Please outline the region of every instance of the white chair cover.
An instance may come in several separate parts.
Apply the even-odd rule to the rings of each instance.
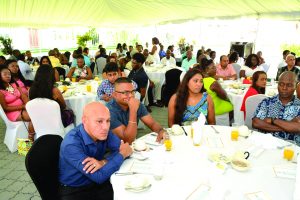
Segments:
[[[245,121],[245,125],[250,129],[252,129],[252,118],[255,111],[258,105],[261,101],[267,97],[267,96],[263,94],[259,94],[257,95],[251,96],[246,99],[245,104],[246,117]]]
[[[0,106],[0,113],[1,117],[5,123],[6,125],[6,131],[5,135],[4,142],[7,146],[10,151],[10,152],[14,153],[13,152],[17,151],[17,138],[28,138],[28,133],[27,129],[24,124],[25,123],[28,128],[28,122],[24,122],[24,123],[21,121],[13,122],[8,119],[1,105]]]
[[[145,96],[141,103],[143,103],[145,106],[149,104],[148,99],[148,91],[150,83],[150,81],[148,78],[148,83],[147,83]],[[138,128],[139,129],[145,129],[145,127],[144,123],[140,120],[139,119]]]
[[[98,57],[100,58],[97,58],[95,64],[96,66],[94,70],[94,75],[102,74],[104,68],[106,64],[106,58],[102,57]]]
[[[217,115],[215,116],[216,120],[216,125],[229,126],[229,113],[225,113],[221,115]]]
[[[127,78],[130,72],[130,70],[126,69],[124,69],[124,72],[126,76]]]
[[[41,136],[44,135],[48,134],[59,135],[63,137],[64,137],[68,130],[72,129],[75,126],[72,124],[70,125],[65,129],[62,123],[61,118],[60,106],[59,105],[56,101],[44,98],[37,98],[30,101],[26,104],[26,109],[30,117],[34,127],[36,133],[35,137],[36,139]]]

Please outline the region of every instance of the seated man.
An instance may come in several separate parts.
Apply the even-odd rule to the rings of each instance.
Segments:
[[[288,54],[286,57],[286,61],[287,65],[278,69],[276,79],[277,82],[279,77],[283,72],[288,71],[290,71],[294,73],[295,73],[296,77],[296,81],[299,82],[300,80],[300,68],[297,66],[295,66],[295,56],[292,54]]]
[[[111,115],[111,124],[110,129],[114,133],[121,139],[131,144],[136,138],[137,134],[137,124],[139,119],[153,131],[158,133],[157,141],[160,142],[165,132],[161,125],[156,122],[147,111],[144,105],[140,103],[138,99],[134,98],[134,94],[135,92],[134,87],[130,79],[122,77],[123,78],[118,78],[115,82],[115,90],[113,93],[113,100],[107,103],[107,107],[109,108]]]
[[[161,59],[161,64],[163,64],[165,66],[176,66],[176,62],[175,57],[174,59],[171,55],[171,51],[169,50],[166,51],[166,56]]]
[[[230,64],[229,63],[229,59],[226,55],[222,55],[220,58],[220,63],[216,68],[216,74],[215,78],[218,79],[222,78],[223,80],[227,80],[232,79],[230,80],[235,80],[237,79],[237,75],[232,65]]]
[[[65,137],[61,145],[59,157],[59,180],[61,184],[60,189],[60,195],[62,200],[70,200],[99,199],[106,200],[113,199],[113,190],[109,180],[111,175],[119,169],[125,158],[132,154],[132,148],[126,143],[124,144],[119,138],[109,131],[110,123],[110,115],[109,111],[105,106],[98,102],[92,102],[85,106],[82,119],[82,124],[70,131]],[[104,156],[109,148],[110,154],[104,158]]]
[[[300,142],[300,100],[294,96],[296,85],[296,75],[292,72],[284,72],[280,75],[278,85],[278,95],[264,99],[258,106],[252,120],[252,126],[264,132],[268,132],[273,134],[274,136],[289,140],[295,140],[299,146]]]
[[[183,59],[181,67],[186,71],[190,70],[188,69],[194,66],[193,65],[197,63],[196,59],[193,56],[193,54],[191,50],[188,50],[186,53],[186,57],[187,58]]]

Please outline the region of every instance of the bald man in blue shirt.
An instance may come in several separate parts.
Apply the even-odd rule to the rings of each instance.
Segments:
[[[93,102],[85,106],[82,119],[82,124],[78,126],[69,132],[64,139],[61,145],[59,160],[59,180],[61,184],[60,189],[60,195],[62,200],[101,199],[106,200],[113,199],[113,190],[109,180],[111,175],[119,169],[125,158],[131,155],[132,150],[128,143],[124,143],[115,135],[109,131],[110,123],[110,114],[108,109],[104,105],[99,102]],[[105,157],[107,149],[111,153]]]

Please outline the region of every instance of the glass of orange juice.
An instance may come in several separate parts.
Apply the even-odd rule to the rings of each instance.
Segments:
[[[290,143],[289,146],[286,146],[283,151],[283,155],[284,159],[288,159],[286,160],[291,161],[293,159],[295,152],[294,154],[295,148],[295,142],[290,140],[287,141]]]
[[[76,82],[76,77],[72,77],[72,82]]]
[[[232,123],[231,136],[231,140],[233,141],[237,141],[239,136],[239,131],[238,130],[239,124],[237,123]]]
[[[87,92],[91,92],[92,88],[91,85],[87,85],[86,88]]]
[[[166,135],[164,142],[164,143],[166,150],[167,151],[171,151],[172,147],[172,142],[169,136],[170,135]]]

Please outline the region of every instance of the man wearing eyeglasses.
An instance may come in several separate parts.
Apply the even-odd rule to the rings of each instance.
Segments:
[[[105,105],[109,108],[111,116],[111,123],[110,130],[126,143],[127,141],[130,145],[134,141],[137,135],[137,125],[139,119],[153,131],[158,133],[157,142],[160,142],[163,138],[165,131],[159,123],[155,121],[149,113],[144,105],[140,103],[140,101],[134,97],[135,92],[134,87],[131,80],[123,77],[116,80],[114,85],[115,89],[112,95],[113,99]]]
[[[252,126],[264,132],[271,133],[276,137],[288,140],[294,140],[299,146],[300,142],[300,101],[294,94],[296,87],[297,78],[294,72],[288,71],[289,72],[284,72],[280,75],[278,85],[278,95],[264,99],[258,106],[252,120]]]

